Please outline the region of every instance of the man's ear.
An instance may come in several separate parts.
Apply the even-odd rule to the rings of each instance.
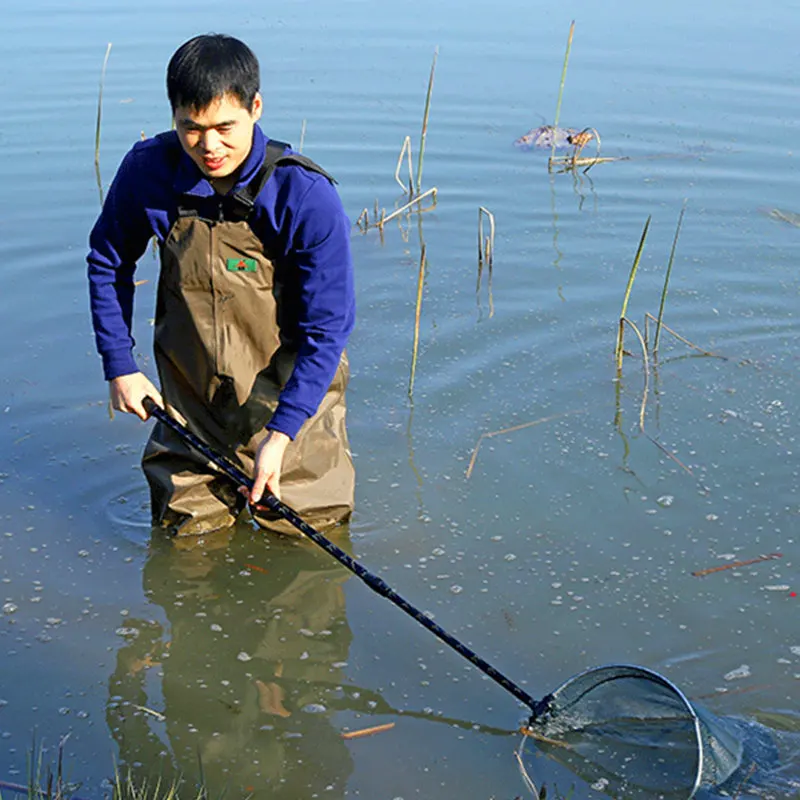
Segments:
[[[252,106],[251,115],[254,121],[258,121],[261,118],[263,110],[263,101],[260,93],[256,93],[253,102]]]

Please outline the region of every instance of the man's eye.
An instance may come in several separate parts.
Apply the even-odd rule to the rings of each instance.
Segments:
[[[219,133],[224,134],[229,133],[232,129],[233,125],[222,125],[224,126],[219,126],[217,129]]]

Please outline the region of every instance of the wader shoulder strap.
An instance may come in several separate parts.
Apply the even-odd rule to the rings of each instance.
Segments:
[[[251,212],[257,198],[277,166],[298,165],[309,171],[319,173],[332,183],[336,183],[335,179],[321,167],[307,157],[297,154],[285,154],[286,150],[292,148],[289,144],[276,140],[269,140],[267,144],[264,161],[256,174],[249,183],[226,198],[225,218],[237,221],[247,219]]]

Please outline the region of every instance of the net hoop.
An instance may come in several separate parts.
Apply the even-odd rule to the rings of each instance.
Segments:
[[[575,697],[563,709],[571,707],[590,691],[607,682],[623,678],[638,678],[656,683],[668,689],[679,699],[691,721],[695,738],[697,758],[694,780],[686,800],[691,800],[703,784],[704,764],[705,755],[700,718],[688,698],[674,683],[658,673],[647,668],[628,664],[608,664],[587,669],[571,677],[563,683],[548,696],[548,709],[543,716],[547,716],[562,695],[577,683],[585,681],[592,676],[599,679],[593,680],[588,688]],[[600,678],[602,672],[609,672],[608,677]]]

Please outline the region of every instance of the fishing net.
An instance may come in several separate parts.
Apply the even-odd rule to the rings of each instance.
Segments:
[[[717,717],[689,700],[674,684],[656,673],[640,667],[624,665],[612,665],[589,670],[571,678],[543,700],[541,712],[529,723],[527,740],[594,786],[615,797],[645,797],[692,798],[699,791],[747,781],[760,763],[772,759],[774,746],[768,739],[757,738],[741,721]]]

